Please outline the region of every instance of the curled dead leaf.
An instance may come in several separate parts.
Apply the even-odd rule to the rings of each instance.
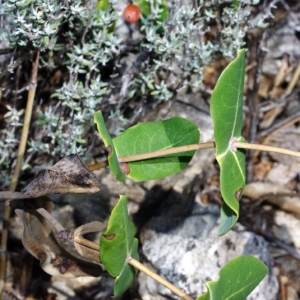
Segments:
[[[85,239],[78,239],[78,237],[80,237],[88,233],[95,232],[99,232],[103,233],[106,229],[106,225],[102,223],[97,221],[93,221],[93,222],[88,223],[81,226],[77,228],[74,232],[74,245],[79,254],[85,257],[87,257],[97,262],[101,262],[100,259],[99,248],[98,246],[95,250],[94,243],[93,243]]]
[[[18,199],[35,198],[45,195],[51,194],[78,193],[96,193],[101,189],[100,185],[96,177],[88,169],[76,153],[63,158],[52,167],[47,169],[40,173],[38,177],[36,178],[21,191],[12,201],[18,200]]]
[[[27,250],[30,253],[40,261],[40,264],[44,271],[51,275],[66,278],[73,278],[81,276],[94,276],[96,277],[101,275],[103,270],[101,265],[76,257],[71,254],[58,243],[54,235],[48,222],[34,209],[30,208],[26,208],[26,210],[17,209],[16,213],[23,223],[23,234],[22,241],[24,246]]]

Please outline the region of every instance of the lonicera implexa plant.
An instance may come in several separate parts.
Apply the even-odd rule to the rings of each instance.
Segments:
[[[221,209],[221,220],[218,235],[224,235],[234,226],[239,216],[239,203],[245,184],[245,149],[255,149],[285,153],[300,157],[299,153],[283,149],[246,143],[241,134],[243,124],[242,107],[245,66],[245,50],[240,50],[236,59],[231,62],[221,75],[213,92],[211,102],[211,116],[213,120],[215,142],[199,143],[200,135],[198,127],[188,120],[178,117],[160,121],[141,123],[128,129],[113,139],[107,131],[101,110],[94,114],[95,123],[108,152],[108,160],[87,167],[77,155],[68,156],[40,175],[19,193],[14,193],[10,204],[14,208],[21,199],[36,198],[42,195],[57,193],[96,193],[100,187],[91,171],[107,165],[119,181],[124,181],[126,176],[134,180],[150,180],[165,177],[179,172],[188,165],[196,150],[209,147],[216,147],[216,158],[220,166],[220,176],[221,192],[224,202]],[[58,233],[59,238],[72,242],[80,254],[102,264],[111,275],[115,277],[114,296],[119,296],[129,287],[135,277],[138,269],[153,277],[184,299],[193,299],[139,263],[138,240],[134,237],[136,231],[134,225],[128,217],[126,196],[121,195],[118,203],[113,210],[106,226],[96,221],[80,226],[72,233],[68,232],[44,209],[31,199],[23,203],[24,214],[19,208],[16,213],[23,219],[24,231],[23,243],[27,250],[39,259],[44,270],[55,276],[80,276],[94,272],[93,276],[99,276],[101,271],[96,265],[87,269],[82,263],[76,261],[76,265],[61,262],[72,258],[60,258],[60,263],[40,259],[30,246],[34,243],[38,247],[40,235],[32,236],[33,226],[24,216],[28,214],[40,214],[47,219]],[[234,295],[234,299],[244,299],[259,283],[267,273],[268,269],[263,262],[252,256],[241,256],[231,261],[222,268],[217,281],[208,283],[208,291],[197,299],[227,299]],[[83,239],[82,234],[95,231],[102,232],[99,245]],[[51,186],[45,187],[45,176],[51,177]],[[244,281],[236,281],[239,277],[248,278]],[[38,248],[38,255],[46,249]],[[230,281],[236,284],[228,289]],[[9,193],[5,193],[2,197],[9,197]]]

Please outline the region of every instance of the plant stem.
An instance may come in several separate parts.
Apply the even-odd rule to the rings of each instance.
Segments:
[[[259,144],[254,144],[239,142],[234,142],[234,146],[237,148],[248,149],[252,149],[261,151],[274,152],[275,152],[292,156],[300,157],[300,152],[294,151],[288,149],[270,146],[263,145]]]
[[[142,160],[158,157],[179,153],[201,149],[212,148],[216,147],[214,142],[206,142],[208,143],[203,143],[187,145],[165,149],[149,152],[144,153],[120,157],[118,159],[119,163],[123,163]],[[88,166],[88,169],[91,171],[104,167],[108,166],[108,161],[106,160]]]
[[[26,109],[24,119],[24,121],[21,138],[18,150],[16,166],[14,172],[11,183],[9,189],[12,193],[15,191],[17,183],[20,173],[21,169],[27,141],[31,118],[34,100],[36,89],[38,68],[39,64],[39,58],[40,52],[38,51],[36,55],[35,61],[33,62],[30,80],[30,87],[28,92]],[[10,207],[7,200],[5,209],[3,215],[3,226],[1,239],[0,252],[0,267],[1,265],[0,274],[0,299],[2,299],[4,289],[4,285],[6,272],[6,258],[7,240],[9,225]]]
[[[216,143],[212,142],[206,142],[208,143],[203,143],[187,145],[165,149],[150,152],[132,155],[119,157],[118,159],[120,163],[130,162],[135,161],[148,159],[158,157],[164,156],[172,154],[180,153],[194,150],[210,148],[214,148]]]
[[[130,256],[127,260],[128,263],[152,278],[167,288],[180,297],[185,300],[194,300],[190,296],[185,293],[172,284],[161,277],[150,269],[145,266],[138,261],[131,257]]]
[[[91,171],[104,167],[108,166],[108,161],[106,160],[104,161],[98,162],[94,164],[88,166],[88,169]]]
[[[123,156],[118,158],[119,163],[124,163],[148,159],[158,157],[190,151],[201,149],[211,148],[215,148],[215,142],[208,142],[204,143],[194,144],[165,149],[149,152],[127,156]],[[300,152],[298,152],[282,148],[257,144],[253,144],[241,142],[234,142],[234,145],[236,148],[251,149],[262,151],[275,152],[293,156],[300,157]],[[108,165],[107,161],[102,161],[88,166],[88,169],[91,171]]]
[[[173,292],[180,297],[185,300],[194,300],[191,297],[166,280],[161,277],[157,274],[139,262],[133,258],[132,257],[128,257],[127,262],[129,264],[141,271],[155,280]],[[78,236],[74,237],[74,242],[92,249],[98,251],[99,251],[99,245],[91,241],[90,241]]]
[[[11,199],[16,198],[19,194],[18,192],[4,191],[0,191],[0,202],[1,202],[6,199]]]
[[[86,247],[90,248],[99,252],[99,245],[93,242],[81,237],[82,236],[75,236],[74,238],[74,242],[75,242]]]

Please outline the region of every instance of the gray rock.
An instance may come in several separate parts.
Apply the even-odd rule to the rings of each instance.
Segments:
[[[160,275],[191,296],[195,298],[206,292],[205,282],[213,280],[217,280],[220,268],[232,259],[241,255],[253,255],[264,261],[269,268],[269,273],[255,290],[251,294],[247,299],[250,300],[270,300],[275,299],[278,292],[278,283],[274,271],[271,266],[271,258],[268,249],[268,243],[261,237],[251,232],[245,231],[242,225],[236,224],[232,230],[223,237],[218,237],[217,233],[218,229],[219,209],[215,206],[211,205],[204,207],[197,203],[195,203],[191,214],[184,219],[165,215],[153,217],[144,228],[141,233],[141,239],[143,256],[149,267],[154,270]],[[145,275],[139,274],[140,293],[143,300],[180,299],[171,292]],[[171,228],[172,219],[175,220],[176,227]],[[169,206],[169,209],[173,211],[173,207]]]

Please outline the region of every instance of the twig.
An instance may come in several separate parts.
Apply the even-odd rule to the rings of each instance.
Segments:
[[[19,192],[4,191],[0,191],[0,202],[4,201],[3,200],[16,198],[19,194]]]
[[[14,192],[16,187],[21,168],[26,146],[30,124],[31,117],[32,113],[34,100],[36,89],[38,68],[39,64],[39,56],[40,52],[38,51],[34,62],[32,66],[32,69],[30,81],[31,85],[28,93],[27,102],[22,133],[18,151],[17,160],[14,172],[10,186],[8,191]],[[7,240],[9,225],[10,208],[7,201],[6,206],[4,210],[3,217],[3,226],[1,239],[0,254],[0,299],[2,299],[2,295],[4,290],[4,286],[6,271],[6,258]]]
[[[83,238],[79,236],[75,236],[74,238],[74,242],[78,243],[79,244],[87,247],[91,249],[95,250],[99,252],[99,246],[98,244]]]
[[[139,270],[143,272],[173,292],[180,297],[185,300],[194,300],[191,297],[173,285],[145,266],[133,258],[132,257],[128,257],[126,262]],[[85,239],[81,237],[76,236],[74,239],[74,242],[78,242],[77,243],[90,248],[94,250],[99,251],[99,245],[91,241]]]
[[[157,157],[161,157],[173,154],[196,150],[200,149],[213,148],[215,147],[215,142],[207,142],[205,143],[194,144],[165,149],[159,150],[151,152],[144,153],[126,156],[119,157],[118,159],[119,163],[133,162],[134,161],[144,160]],[[300,157],[300,152],[294,151],[288,149],[258,144],[254,144],[239,142],[234,142],[234,147],[238,148],[254,150],[262,151],[275,152],[284,154],[292,156]],[[88,170],[94,170],[102,167],[107,165],[107,161],[104,161],[88,166]]]
[[[239,142],[234,142],[234,147],[238,148],[256,150],[263,151],[274,152],[288,155],[298,157],[300,157],[300,152],[294,151],[288,149],[270,146],[258,144],[254,144]]]
[[[194,144],[165,149],[159,150],[151,152],[144,153],[126,156],[119,157],[118,159],[119,163],[133,162],[134,161],[144,160],[157,157],[161,157],[173,154],[196,150],[200,149],[213,148],[215,147],[215,142],[207,142],[205,143]],[[239,148],[254,150],[274,152],[280,153],[293,156],[300,157],[300,152],[294,151],[288,149],[258,144],[254,144],[239,142],[234,142],[234,147]],[[98,163],[88,166],[88,170],[93,170],[107,165],[107,161],[102,162]]]
[[[290,117],[288,120],[284,120],[284,124],[283,125],[281,121],[279,124],[276,124],[276,127],[277,129],[272,128],[274,131],[269,134],[271,135],[269,135],[262,141],[262,145],[264,145],[268,143],[272,138],[272,136],[276,134],[282,130],[289,127],[297,122],[299,122],[300,120],[300,112],[297,112],[295,117],[295,115],[291,116],[293,117],[290,121]],[[259,153],[259,152],[257,149],[254,156],[257,157]],[[281,127],[277,127],[279,126],[277,125],[281,125]]]
[[[205,143],[193,144],[165,149],[139,154],[132,155],[119,157],[118,159],[119,163],[123,163],[136,161],[148,159],[158,157],[179,153],[196,150],[201,149],[212,148],[216,147],[214,142],[209,142]],[[102,161],[88,166],[88,169],[91,171],[107,166],[108,166],[108,162],[106,161]]]
[[[183,146],[175,147],[167,149],[159,150],[156,151],[139,154],[126,156],[119,157],[118,159],[120,163],[130,162],[135,161],[153,158],[163,156],[179,153],[196,150],[201,149],[212,148],[216,147],[214,142],[206,142],[208,143],[203,143],[187,145]]]
[[[94,164],[88,166],[88,169],[91,171],[104,167],[108,166],[108,161],[106,160],[104,161],[98,162]]]
[[[127,260],[128,264],[129,264],[133,266],[152,278],[167,288],[180,297],[185,300],[194,300],[190,296],[185,293],[172,284],[161,277],[150,269],[145,266],[138,261],[131,257],[130,256]]]
[[[273,134],[275,131],[280,130],[284,128],[288,127],[299,120],[300,115],[300,111],[297,112],[291,116],[277,123],[273,126],[272,127],[267,129],[263,131],[259,134],[259,137],[263,137],[267,135]]]
[[[291,80],[289,83],[289,84],[286,90],[285,95],[289,95],[292,91],[294,87],[297,83],[299,79],[300,75],[300,61],[299,61],[295,71]]]

